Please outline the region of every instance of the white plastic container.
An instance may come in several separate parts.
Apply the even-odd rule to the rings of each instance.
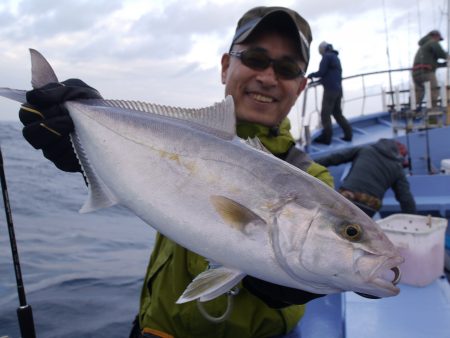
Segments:
[[[445,231],[447,226],[447,219],[443,218],[405,214],[395,214],[377,221],[388,237],[399,250],[400,254],[405,258],[405,262],[400,265],[401,275],[401,283],[420,287],[428,285],[443,274],[444,266]]]
[[[442,159],[441,162],[441,172],[447,175],[450,175],[450,159]]]

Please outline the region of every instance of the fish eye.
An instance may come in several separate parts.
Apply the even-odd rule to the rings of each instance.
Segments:
[[[359,224],[348,224],[343,227],[342,232],[343,237],[347,239],[352,241],[356,241],[360,239],[362,235],[362,230]]]

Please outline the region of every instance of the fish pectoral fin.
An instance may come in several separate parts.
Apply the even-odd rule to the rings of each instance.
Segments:
[[[248,145],[258,150],[262,151],[271,155],[274,156],[262,143],[258,137],[253,137],[255,138],[247,138],[244,142]]]
[[[210,198],[211,201],[216,210],[225,222],[238,230],[243,231],[247,225],[251,223],[256,224],[266,225],[267,222],[251,210],[239,203],[231,199],[224,196],[216,195],[212,195]]]
[[[178,304],[184,303],[198,299],[202,302],[211,300],[227,292],[237,284],[238,284],[245,275],[246,274],[241,271],[224,267],[220,267],[218,268],[210,269],[201,273],[189,284],[184,292],[176,302]]]

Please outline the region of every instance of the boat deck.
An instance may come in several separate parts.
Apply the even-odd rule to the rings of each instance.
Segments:
[[[401,291],[399,296],[375,300],[364,298],[351,292],[323,297],[308,303],[305,315],[297,329],[286,337],[292,338],[296,337],[313,338],[375,338],[384,337],[407,338],[450,338],[450,285],[446,277],[442,276],[423,288],[400,284]]]
[[[323,156],[338,150],[353,146],[357,146],[376,142],[379,138],[390,138],[395,137],[393,130],[393,125],[389,113],[385,112],[381,112],[373,115],[368,119],[367,116],[363,116],[354,118],[349,121],[351,123],[353,131],[353,138],[351,142],[342,141],[343,134],[341,129],[337,126],[333,124],[333,138],[330,145],[326,145],[317,143],[312,143],[304,149],[313,156]],[[319,135],[318,131],[311,135],[313,139]],[[399,129],[398,135],[400,136],[405,133]]]
[[[347,338],[355,338],[363,336],[367,338],[379,338],[382,331],[389,334],[385,336],[400,338],[424,338],[428,337],[441,338],[450,337],[450,287],[447,279],[443,276],[424,288],[401,285],[401,293],[395,297],[378,300],[372,300],[363,298],[351,293],[345,293],[346,315],[345,330]]]
[[[425,215],[431,214],[429,215],[445,218],[450,218],[450,175],[415,175],[409,177],[410,189],[415,198],[418,213]],[[384,217],[400,211],[400,206],[391,189],[386,192],[383,201],[383,207],[380,213]]]

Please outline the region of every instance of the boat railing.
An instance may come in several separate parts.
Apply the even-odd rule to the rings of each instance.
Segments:
[[[404,122],[397,122],[406,115],[417,108],[415,101],[414,89],[411,78],[411,68],[397,68],[399,69],[386,70],[363,73],[344,77],[342,82],[343,92],[342,108],[344,116],[351,117],[363,116],[370,113],[379,112],[390,112],[394,131],[405,126]],[[319,81],[309,82],[306,87],[299,102],[300,107],[297,111],[298,141],[301,146],[311,145],[311,132],[320,128],[320,114],[323,89]],[[440,85],[440,98],[438,103],[442,111],[447,102],[447,91],[449,87],[445,85]],[[426,86],[425,100],[419,106],[430,107],[431,98],[430,89]],[[444,67],[440,66],[437,72],[442,71]]]

